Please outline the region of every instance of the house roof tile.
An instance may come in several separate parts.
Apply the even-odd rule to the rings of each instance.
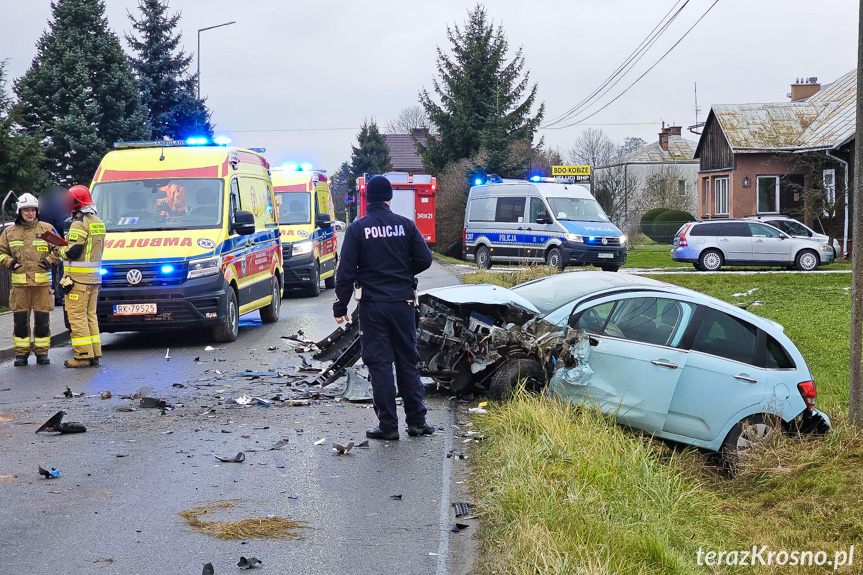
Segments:
[[[390,157],[393,171],[408,172],[415,172],[423,169],[422,161],[416,150],[416,145],[412,135],[408,134],[385,134],[385,139],[390,152]],[[418,139],[420,143],[426,144],[426,136],[420,136]]]

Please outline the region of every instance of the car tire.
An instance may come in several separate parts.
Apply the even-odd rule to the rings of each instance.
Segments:
[[[700,264],[696,262],[693,262],[692,264],[695,270],[700,271],[704,271],[700,266]]]
[[[548,252],[546,256],[546,265],[556,268],[561,271],[566,267],[563,263],[563,259],[561,250],[556,247],[552,247]]]
[[[741,466],[745,465],[746,455],[754,446],[770,441],[774,433],[781,430],[781,422],[776,416],[764,415],[754,415],[740,421],[732,427],[722,444],[721,451],[722,460],[732,473],[736,472]]]
[[[334,289],[335,285],[335,275],[337,267],[338,262],[336,257],[333,263],[333,274],[324,280],[325,289]]]
[[[610,272],[616,272],[619,270],[620,266],[612,265],[602,265],[604,266],[600,266],[603,271]]]
[[[800,271],[814,271],[820,263],[818,255],[814,250],[804,249],[797,254],[795,258],[795,268]]]
[[[233,288],[229,287],[227,295],[227,311],[226,316],[221,323],[213,328],[213,338],[216,342],[223,343],[227,343],[235,341],[238,335],[239,319],[237,297]]]
[[[492,378],[489,389],[489,398],[500,402],[508,400],[519,386],[523,384],[525,388],[532,391],[541,389],[545,384],[545,375],[541,365],[537,360],[529,358],[519,358],[506,361],[495,373]]]
[[[702,252],[699,257],[698,264],[700,271],[719,271],[723,265],[724,261],[721,253],[717,250],[708,249]]]
[[[273,276],[272,281],[272,299],[270,303],[259,311],[262,323],[275,323],[279,320],[282,290],[278,276]]]
[[[478,247],[475,254],[475,258],[476,264],[479,269],[490,269],[492,265],[489,248],[483,245]]]
[[[319,296],[321,292],[320,285],[320,264],[316,261],[314,267],[313,265],[311,282],[306,288],[306,294],[311,297],[315,297]]]

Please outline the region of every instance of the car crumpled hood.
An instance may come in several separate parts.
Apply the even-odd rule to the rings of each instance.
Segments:
[[[420,296],[430,296],[445,302],[456,305],[475,304],[510,306],[515,306],[535,316],[542,315],[540,311],[527,299],[508,289],[490,284],[478,284],[476,285],[463,285],[432,289],[425,292]]]

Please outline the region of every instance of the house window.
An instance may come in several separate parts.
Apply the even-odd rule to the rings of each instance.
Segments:
[[[757,209],[758,213],[779,213],[779,176],[757,176]]]
[[[729,179],[727,176],[722,178],[715,178],[714,183],[715,213],[717,215],[727,215],[729,212],[729,204],[728,189]]]
[[[835,169],[825,169],[823,172],[823,184],[826,196],[826,202],[828,206],[834,205],[836,200],[835,193],[836,189],[835,180]]]

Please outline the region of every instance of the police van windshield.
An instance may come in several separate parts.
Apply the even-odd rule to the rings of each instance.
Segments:
[[[124,181],[100,183],[93,188],[92,195],[100,217],[105,223],[108,232],[208,228],[219,227],[222,219],[223,181],[219,179],[196,179],[161,179]]]
[[[552,212],[558,220],[581,221],[606,222],[610,221],[608,217],[597,202],[593,199],[560,197],[549,197],[547,199]]]
[[[279,221],[280,225],[307,224],[311,223],[311,194],[307,192],[278,192],[277,194],[281,201]]]

